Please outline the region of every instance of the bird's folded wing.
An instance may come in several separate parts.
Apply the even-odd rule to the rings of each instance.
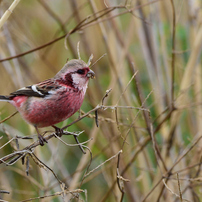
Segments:
[[[17,96],[19,95],[23,95],[31,97],[31,96],[38,97],[44,97],[48,95],[53,94],[54,90],[61,88],[62,86],[58,84],[50,79],[46,80],[37,84],[25,87],[22,88],[16,91],[11,93],[11,95]]]

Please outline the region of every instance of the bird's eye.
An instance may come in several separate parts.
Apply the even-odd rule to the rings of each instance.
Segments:
[[[81,69],[80,69],[76,71],[78,72],[76,73],[81,74],[85,74],[85,70]]]

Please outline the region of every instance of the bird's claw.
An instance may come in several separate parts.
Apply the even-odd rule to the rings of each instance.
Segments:
[[[54,128],[55,128],[55,132],[57,136],[61,137],[64,133],[63,129],[60,128],[55,126],[51,126]]]
[[[40,145],[43,146],[44,146],[44,142],[48,143],[48,142],[43,136],[39,134],[38,136],[39,142]]]

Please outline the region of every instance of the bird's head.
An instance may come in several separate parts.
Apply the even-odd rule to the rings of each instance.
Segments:
[[[69,61],[68,61],[60,71],[56,74],[55,79],[60,82],[66,85],[75,88],[79,88],[77,89],[82,90],[84,87],[86,90],[89,79],[90,78],[94,78],[95,76],[95,74],[88,66],[83,60],[77,59],[73,59]]]

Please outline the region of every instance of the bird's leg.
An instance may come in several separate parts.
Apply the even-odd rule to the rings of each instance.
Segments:
[[[35,125],[35,128],[37,132],[40,145],[43,146],[45,141],[47,143],[48,143],[46,139],[40,134],[37,127]]]
[[[53,125],[52,126],[55,130],[56,135],[60,137],[61,137],[64,132],[63,133],[63,129],[60,128]]]

